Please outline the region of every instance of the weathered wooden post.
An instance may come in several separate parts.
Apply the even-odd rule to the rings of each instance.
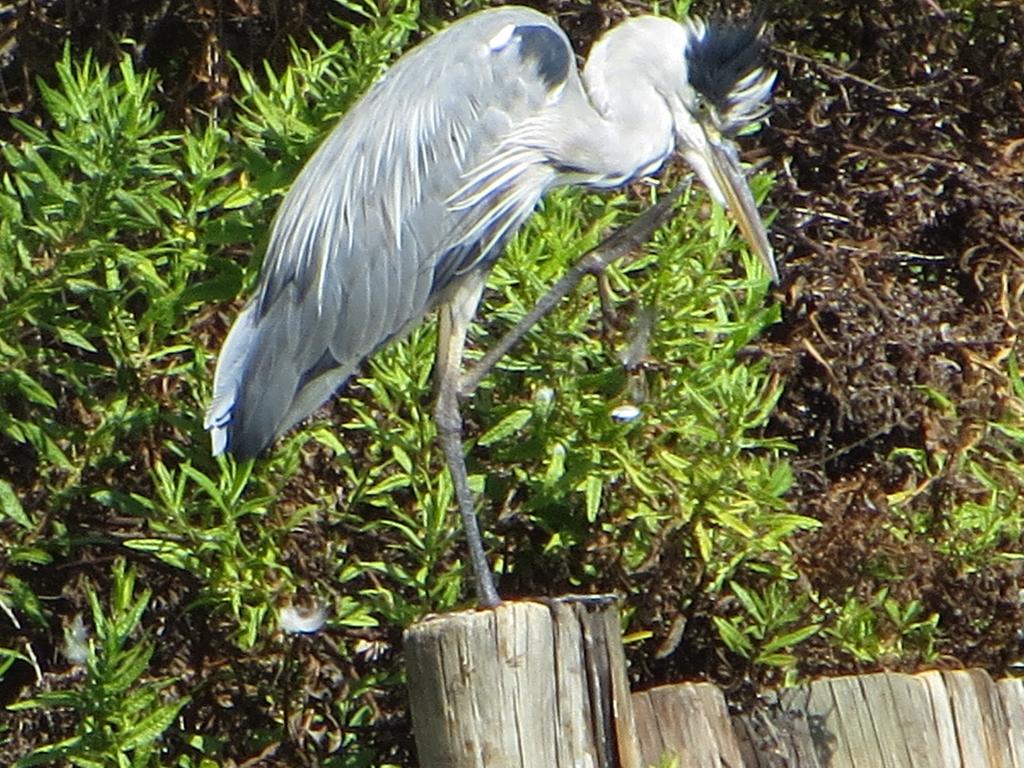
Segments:
[[[681,683],[629,694],[615,598],[568,597],[545,602],[510,602],[491,610],[462,612],[426,620],[408,629],[405,640],[413,724],[422,768],[648,768],[672,759],[681,768],[775,768],[780,765],[825,768],[1024,768],[1024,681],[1016,678],[996,682],[983,670],[930,671],[912,675],[887,672],[819,679],[774,692],[763,691],[757,707],[731,717],[721,691],[709,683]]]
[[[635,737],[636,730],[626,671],[615,597],[569,597],[543,602],[507,602],[492,610],[469,611],[430,618],[407,629],[405,643],[412,716],[420,764],[426,768],[485,768],[523,767],[564,768],[644,768]]]

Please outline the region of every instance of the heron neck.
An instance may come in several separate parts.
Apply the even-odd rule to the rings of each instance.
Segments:
[[[577,114],[591,114],[593,119],[575,119],[570,138],[575,164],[592,177],[582,181],[595,186],[618,186],[632,179],[655,171],[675,148],[672,115],[663,97],[648,83],[620,82],[604,77],[595,77],[588,66],[583,72],[587,103],[576,108]]]

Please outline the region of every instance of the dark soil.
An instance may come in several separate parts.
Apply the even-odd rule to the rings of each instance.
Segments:
[[[967,575],[931,547],[927,525],[941,526],[944,514],[982,491],[959,467],[963,455],[1024,458],[989,425],[1007,417],[1012,400],[1005,361],[1021,353],[1024,281],[1024,8],[1015,2],[989,3],[972,22],[922,3],[818,3],[810,14],[790,13],[776,21],[780,73],[779,96],[765,146],[779,175],[772,197],[780,213],[772,231],[787,246],[782,320],[761,346],[787,384],[770,429],[797,444],[795,505],[825,524],[800,544],[804,572],[819,593],[838,597],[871,570],[911,574],[900,588],[938,612],[947,636],[942,652],[951,662],[1002,671],[1021,655],[1020,569]],[[885,496],[899,491],[914,491],[911,507],[927,523],[918,540],[897,542],[890,533]],[[908,462],[890,458],[897,448],[924,450],[938,477],[929,481]],[[808,671],[836,671],[845,661],[828,654],[808,661]],[[802,51],[848,52],[850,63],[838,68]]]
[[[771,233],[785,276],[776,294],[783,316],[756,348],[786,385],[769,430],[795,444],[793,507],[824,525],[796,543],[808,589],[839,601],[851,591],[869,600],[875,573],[909,574],[896,589],[940,615],[943,664],[986,667],[997,676],[1022,659],[1024,577],[1014,564],[978,571],[964,568],[933,547],[929,534],[956,505],[984,494],[962,467],[963,456],[992,457],[992,467],[1023,459],[1022,448],[991,427],[1013,408],[1006,362],[1024,351],[1018,337],[1024,318],[1024,7],[1016,0],[971,3],[973,16],[926,0],[797,1],[772,4],[773,62],[780,72],[770,126],[745,146],[778,177],[768,207],[778,212]],[[327,34],[340,7],[328,0],[297,2],[147,2],[26,0],[0,10],[0,108],[29,123],[42,120],[34,77],[48,77],[65,41],[111,60],[124,36],[135,39],[132,56],[161,73],[169,121],[187,122],[197,113],[229,110],[233,91],[228,54],[254,65],[265,57],[283,65],[290,35],[302,42],[310,30]],[[365,653],[352,659],[327,642],[277,646],[271,657],[239,659],[224,627],[183,625],[179,609],[196,597],[181,577],[154,570],[148,577],[166,656],[153,663],[187,681],[207,677],[188,709],[188,728],[223,736],[273,727],[268,704],[249,694],[270,688],[287,652],[298,666],[306,697],[324,702],[342,696],[400,643],[399,629],[365,634]],[[680,630],[681,650],[662,661],[651,661],[655,646],[634,646],[632,664],[639,685],[700,676],[747,693],[766,681],[722,649],[709,619],[713,606],[693,605],[690,615],[662,617]],[[379,717],[366,729],[381,758],[411,765],[412,748],[404,701],[392,690],[362,695]],[[559,16],[582,52],[607,25],[643,4],[554,2],[537,4]],[[799,666],[806,675],[863,671],[861,664],[822,642],[806,644]],[[7,722],[12,754],[66,732],[66,722],[34,720],[25,713]],[[886,499],[906,491],[921,535],[894,537]],[[313,752],[297,737],[258,764],[305,764]],[[82,603],[73,586],[35,585],[58,600]],[[923,451],[934,477],[928,477],[897,448]],[[658,592],[637,609],[652,616],[674,596]],[[28,682],[8,676],[0,693],[8,703]],[[296,542],[297,559],[327,543]],[[54,649],[35,649],[46,672]],[[919,661],[911,654],[891,666],[912,669]],[[12,139],[11,126],[0,122],[0,141]],[[47,673],[44,687],[62,687],[63,681]],[[452,11],[438,1],[431,10],[442,17]]]

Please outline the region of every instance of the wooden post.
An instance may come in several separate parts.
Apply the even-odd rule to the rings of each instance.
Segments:
[[[1017,755],[1024,755],[1024,740],[1016,724],[1024,724],[1024,688],[1015,681],[994,682],[983,670],[951,671],[932,671],[911,675],[889,672],[821,679],[761,697],[762,706],[734,719],[746,768],[774,768],[777,764],[835,768],[1024,768]]]
[[[721,692],[708,683],[685,683],[629,694],[615,598],[569,597],[554,601],[506,603],[493,610],[463,612],[426,620],[408,629],[405,638],[412,718],[422,768],[643,768],[673,760],[679,768],[826,768],[1024,768],[1024,680],[1012,679],[995,683],[984,670],[932,671],[911,675],[888,672],[820,679],[778,691],[763,691],[757,707],[731,718]]]
[[[673,760],[679,768],[740,768],[744,765],[739,743],[733,730],[724,696],[717,687],[709,683],[691,683],[661,686],[632,694],[637,724],[637,735],[645,766],[657,766]]]
[[[492,768],[541,766],[545,768],[643,768],[635,736],[636,730],[621,641],[618,612],[614,597],[569,597],[543,602],[506,602],[494,609],[462,612],[430,618],[409,628],[404,635],[412,717],[420,764],[426,768]]]

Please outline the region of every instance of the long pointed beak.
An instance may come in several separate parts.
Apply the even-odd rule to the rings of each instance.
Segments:
[[[761,260],[767,269],[773,282],[778,282],[779,275],[767,234],[748,184],[741,168],[734,148],[724,138],[717,141],[708,139],[704,144],[705,152],[700,153],[690,150],[687,158],[711,193],[713,197],[729,209],[751,249]]]

